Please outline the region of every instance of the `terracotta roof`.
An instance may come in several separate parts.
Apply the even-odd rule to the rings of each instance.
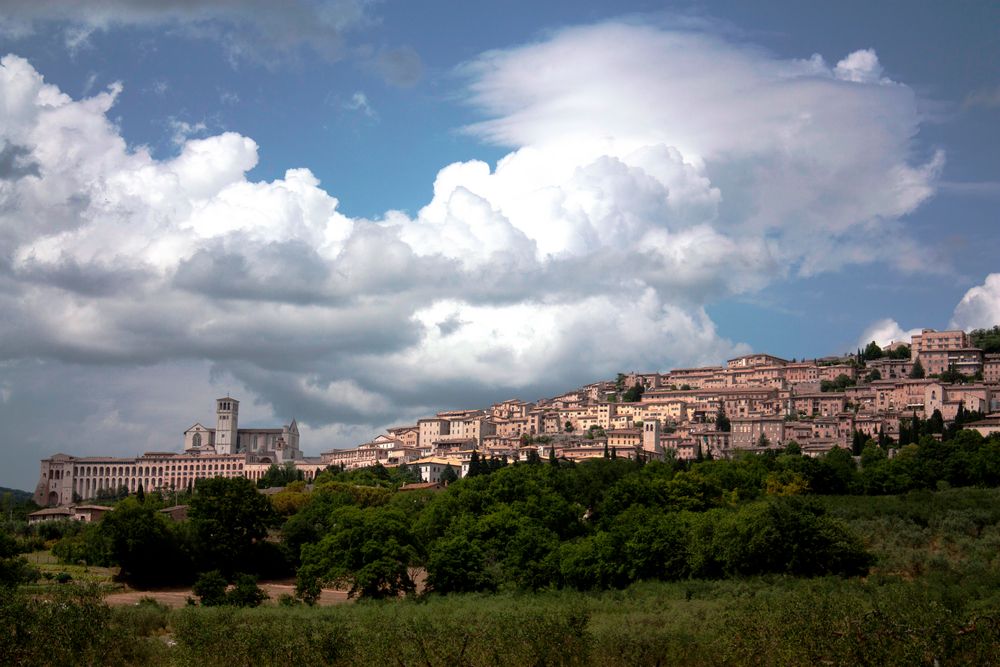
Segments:
[[[55,508],[47,508],[33,512],[28,515],[30,517],[53,516],[64,515],[68,516],[73,514],[73,509],[70,507],[57,507]]]

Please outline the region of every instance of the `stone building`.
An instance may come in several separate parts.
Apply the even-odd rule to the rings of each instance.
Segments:
[[[216,428],[208,428],[198,423],[184,431],[184,452],[149,452],[136,457],[116,457],[100,456],[80,457],[59,453],[40,461],[40,475],[34,494],[34,501],[41,506],[65,505],[123,490],[134,494],[140,486],[146,491],[184,491],[200,479],[212,477],[247,477],[252,467],[255,474],[273,464],[298,461],[306,463],[299,447],[299,432],[295,420],[279,429],[240,429],[238,423],[239,402],[232,397],[216,399]]]

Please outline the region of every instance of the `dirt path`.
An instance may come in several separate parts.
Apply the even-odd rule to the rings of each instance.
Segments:
[[[131,590],[121,593],[116,593],[105,596],[105,601],[111,606],[123,606],[136,604],[143,598],[153,598],[158,602],[172,608],[185,607],[187,598],[193,595],[190,588],[172,588],[146,591]],[[268,594],[269,598],[264,604],[276,604],[280,594],[294,594],[294,584],[287,582],[262,582],[258,585]],[[347,592],[342,590],[323,589],[318,604],[324,606],[343,603],[348,601]]]

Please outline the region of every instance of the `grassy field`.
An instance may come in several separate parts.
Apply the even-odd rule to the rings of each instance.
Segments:
[[[62,587],[72,584],[96,587],[103,595],[123,591],[125,587],[113,580],[118,568],[109,568],[93,566],[65,564],[60,564],[55,556],[49,551],[37,551],[24,555],[29,563],[40,572],[41,576],[35,584],[21,587],[26,591],[36,594],[45,594]]]
[[[8,599],[0,605],[15,628],[35,621],[41,630],[6,656],[0,639],[0,656],[5,664],[315,665],[775,665],[897,665],[999,664],[1000,632],[995,608],[962,604],[953,591],[915,581],[878,581],[778,578],[715,582],[648,583],[600,594],[555,591],[536,594],[472,595],[328,607],[188,608],[173,610],[148,602],[114,609],[80,597],[73,605],[29,603],[16,610]]]

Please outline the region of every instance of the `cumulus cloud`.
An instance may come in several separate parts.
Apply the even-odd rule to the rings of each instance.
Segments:
[[[883,69],[874,49],[866,49],[853,52],[837,63],[834,69],[834,73],[837,78],[847,81],[862,83],[876,83],[880,82],[891,83],[891,81],[882,78]]]
[[[711,35],[615,23],[563,30],[539,43],[484,55],[464,68],[470,99],[487,117],[467,130],[512,148],[494,167],[474,159],[441,168],[430,201],[414,215],[392,210],[373,220],[345,216],[311,171],[294,167],[274,181],[251,181],[246,174],[258,163],[258,144],[232,131],[208,137],[196,126],[179,127],[177,156],[157,160],[144,147],[130,148],[108,117],[122,86],[76,101],[46,81],[26,60],[10,55],[0,61],[1,140],[9,176],[0,185],[0,363],[38,359],[93,368],[209,363],[214,378],[229,378],[276,411],[332,435],[413,419],[436,408],[482,405],[501,396],[536,397],[621,371],[715,362],[748,349],[720,335],[704,308],[716,300],[756,290],[792,274],[875,260],[856,251],[858,234],[875,244],[880,234],[898,234],[899,219],[932,194],[941,158],[911,165],[910,139],[919,130],[913,92],[883,75],[873,51],[850,55],[833,68],[818,57],[789,61]]]
[[[643,147],[665,146],[722,192],[714,222],[744,232],[784,238],[783,259],[809,275],[852,260],[856,252],[852,231],[864,226],[873,237],[888,239],[898,228],[894,222],[931,196],[945,157],[938,153],[923,163],[911,164],[912,140],[920,124],[913,90],[884,78],[874,50],[854,52],[831,68],[819,55],[800,60],[779,59],[755,47],[729,43],[714,34],[669,31],[619,22],[564,30],[537,44],[487,53],[462,69],[470,79],[471,102],[491,116],[466,130],[501,145],[540,146],[569,155],[570,166],[602,154],[622,158]],[[897,256],[903,269],[915,267],[911,250]]]
[[[863,348],[873,341],[881,347],[885,347],[891,343],[898,342],[910,343],[913,335],[921,333],[920,327],[904,331],[895,319],[885,318],[872,323],[861,335],[858,340],[857,347]]]
[[[1000,325],[1000,273],[994,273],[987,276],[983,284],[973,287],[967,291],[955,309],[950,326],[968,331],[977,328],[989,328]]]

